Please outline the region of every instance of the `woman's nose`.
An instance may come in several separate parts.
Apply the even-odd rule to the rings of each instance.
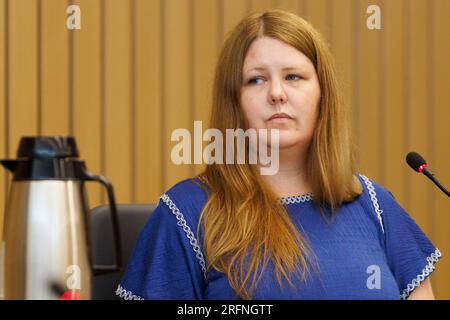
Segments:
[[[269,101],[271,104],[284,103],[287,101],[287,97],[283,87],[280,81],[273,81],[270,88],[269,97]]]

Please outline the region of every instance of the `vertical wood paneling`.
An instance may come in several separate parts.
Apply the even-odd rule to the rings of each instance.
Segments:
[[[255,11],[262,11],[272,9],[275,7],[275,1],[273,0],[250,0],[250,9],[252,12]]]
[[[276,0],[275,3],[275,7],[278,9],[289,11],[298,15],[301,16],[302,11],[301,4],[299,0]]]
[[[160,64],[161,58],[160,44],[161,32],[160,28],[161,20],[160,11],[161,1],[155,1],[137,0],[136,5],[136,33],[135,37],[136,47],[136,63],[135,67],[136,79],[135,99],[136,107],[136,136],[136,193],[135,198],[138,203],[158,202],[158,198],[162,193],[162,166],[160,153],[162,148],[162,128],[160,120],[162,109],[160,76],[162,69]]]
[[[434,103],[432,136],[429,139],[433,141],[434,147],[434,156],[430,162],[430,166],[437,176],[440,181],[449,188],[450,184],[450,172],[448,165],[450,162],[450,132],[449,128],[450,116],[450,93],[449,89],[450,79],[450,62],[449,58],[450,52],[450,2],[446,0],[438,0],[433,2],[431,7],[432,27],[433,35],[429,35],[433,38],[432,58],[433,62],[432,65],[433,71],[431,80],[433,89],[432,93]],[[426,212],[426,214],[432,214],[434,219],[434,244],[447,256],[450,252],[450,229],[449,200],[447,196],[435,187],[432,183],[428,181],[428,188],[433,188],[434,212]],[[450,259],[443,258],[440,262],[436,270],[435,281],[433,281],[436,297],[443,299],[450,299]]]
[[[331,49],[335,62],[336,69],[338,74],[338,81],[342,90],[342,97],[344,101],[349,109],[349,114],[352,132],[353,144],[356,144],[358,140],[354,133],[358,118],[354,116],[355,110],[359,107],[356,102],[355,93],[358,85],[354,76],[357,69],[355,63],[356,60],[354,47],[356,46],[355,32],[352,30],[355,23],[353,20],[354,12],[354,7],[353,0],[343,0],[339,2],[339,6],[335,5],[330,13],[331,27],[333,36]]]
[[[308,20],[309,19],[308,14],[308,1],[310,0],[298,0],[299,2],[300,10],[300,14],[301,12],[302,17]]]
[[[68,135],[70,115],[69,108],[69,47],[68,42],[69,32],[66,26],[66,16],[67,1],[41,0],[41,28],[41,51],[40,58],[41,70],[40,87],[42,91],[40,95],[41,114],[40,119],[41,121],[40,126],[42,135]]]
[[[136,15],[137,4],[136,0],[129,0],[129,14],[130,24],[129,35],[130,39],[129,43],[130,57],[129,65],[130,73],[129,85],[130,95],[130,141],[129,139],[130,147],[130,153],[131,157],[130,162],[130,181],[131,179],[130,188],[130,202],[135,203],[136,201],[136,186],[137,174],[136,167],[136,146],[137,130],[136,125],[137,121],[136,102],[136,84],[137,79],[136,74],[136,33],[137,28]]]
[[[429,59],[427,28],[429,22],[427,18],[427,0],[412,0],[408,2],[409,9],[406,13],[409,17],[408,36],[409,42],[409,46],[408,50],[409,54],[407,75],[410,96],[407,113],[408,128],[407,135],[408,139],[407,144],[410,149],[417,151],[427,159],[430,154],[430,119],[429,104],[427,100],[428,96],[427,92],[432,89],[429,85]],[[409,191],[410,197],[407,208],[416,221],[423,229],[427,234],[431,234],[431,213],[429,212],[430,204],[430,198],[427,190],[432,187],[427,180],[409,170],[407,187]]]
[[[7,138],[6,125],[6,120],[7,96],[6,98],[7,90],[6,72],[7,66],[6,56],[7,38],[7,27],[6,0],[0,0],[0,73],[0,159],[4,159],[7,157],[6,142]],[[3,236],[3,230],[4,210],[7,193],[7,175],[5,169],[0,166],[0,243],[2,242]]]
[[[102,100],[102,56],[101,57],[102,31],[102,11],[101,0],[77,0],[74,4],[79,5],[82,13],[81,29],[70,31],[73,35],[73,75],[74,91],[73,95],[74,115],[73,124],[81,159],[85,160],[88,170],[97,174],[102,173],[102,150],[101,146],[102,138],[102,120],[101,116]],[[90,182],[86,183],[90,207],[95,207],[101,204],[102,187]]]
[[[171,148],[178,143],[170,141],[173,130],[180,128],[185,128],[191,131],[193,123],[190,121],[191,108],[190,104],[191,100],[189,83],[190,77],[189,73],[194,71],[190,69],[191,62],[190,51],[191,42],[190,39],[191,25],[189,20],[191,7],[187,1],[168,0],[164,2],[164,26],[165,30],[164,53],[164,80],[163,87],[164,103],[163,108],[165,125],[163,140],[164,145],[163,154],[164,158],[163,169],[165,173],[164,188],[165,189],[171,186],[181,179],[189,177],[190,173],[190,165],[183,164],[179,165],[175,165],[171,159]]]
[[[8,1],[8,24],[7,28],[8,32],[8,47],[6,48],[9,62],[8,71],[6,80],[8,83],[8,112],[4,115],[8,130],[4,138],[4,142],[7,146],[6,155],[10,158],[16,158],[18,145],[21,137],[25,135],[36,135],[38,130],[38,76],[38,37],[37,33],[38,27],[37,22],[38,2],[29,0]],[[8,181],[6,184],[5,197],[12,174],[5,174]],[[3,230],[3,221],[1,227]]]
[[[355,0],[352,0],[352,23],[351,21],[352,29],[352,48],[351,46],[353,60],[352,77],[352,93],[351,100],[353,104],[352,107],[352,124],[353,140],[355,151],[355,158],[357,169],[360,173],[362,169],[360,165],[360,149],[359,149],[361,137],[360,136],[361,129],[360,116],[360,103],[361,99],[360,80],[360,74],[359,70],[361,53],[360,36],[361,24],[359,16],[361,10],[360,9],[359,1]]]
[[[222,25],[221,38],[224,40],[227,34],[248,12],[250,10],[248,0],[219,0],[220,2],[222,15],[221,20],[222,18]]]
[[[307,12],[307,20],[324,36],[325,40],[329,43],[331,42],[330,33],[331,32],[330,19],[328,8],[329,0],[308,0],[306,4]]]
[[[358,110],[359,119],[356,119],[360,126],[359,137],[359,156],[361,167],[361,171],[376,180],[380,179],[380,171],[381,165],[379,159],[383,151],[380,136],[381,129],[379,123],[383,119],[380,111],[381,93],[380,82],[379,78],[383,72],[381,63],[380,50],[382,30],[369,30],[366,25],[366,21],[368,16],[366,12],[368,6],[372,4],[378,4],[383,12],[383,8],[379,1],[359,1],[359,33],[360,55],[358,59],[360,63],[358,71],[359,73],[360,100],[356,102],[355,106]]]
[[[36,135],[38,126],[38,90],[38,62],[37,23],[38,1],[30,0],[9,1],[9,58],[10,62],[9,75],[9,94],[10,102],[8,123],[9,121],[9,148],[8,152],[10,157],[16,157],[20,138],[27,135]]]
[[[8,117],[6,120],[8,123],[8,146],[7,155],[11,158],[15,158],[17,154],[17,150],[21,136],[34,135],[38,134],[38,36],[37,32],[38,28],[38,1],[28,0],[20,0],[16,1],[9,1],[8,6],[8,13],[9,18],[8,35],[9,40],[8,49],[9,64],[8,83],[9,96]],[[8,180],[12,178],[12,174],[7,174]]]
[[[131,151],[131,132],[132,128],[131,119],[131,95],[130,88],[131,74],[130,25],[130,8],[129,1],[117,0],[109,0],[105,2],[106,26],[105,35],[106,39],[105,58],[106,75],[105,80],[105,136],[105,154],[106,164],[105,173],[115,187],[117,202],[127,203],[131,201],[131,189],[132,179],[131,170],[133,155]]]
[[[202,121],[203,126],[203,130],[207,130],[212,100],[212,89],[214,74],[218,51],[218,46],[219,26],[217,23],[219,20],[219,10],[217,1],[201,0],[195,0],[193,3],[194,16],[193,45],[193,69],[196,71],[192,73],[193,95],[193,119]],[[194,165],[194,174],[198,174],[206,167],[203,165]]]
[[[343,92],[343,97],[348,106],[352,108],[352,109],[356,107],[353,99],[354,83],[353,74],[355,66],[354,65],[353,37],[347,36],[352,33],[352,12],[353,8],[352,4],[352,0],[341,0],[339,3],[338,11],[337,9],[330,12],[333,32],[333,43],[331,49],[335,62],[338,75],[338,79]],[[354,124],[355,120],[351,120],[352,125]]]
[[[405,55],[405,49],[403,45],[403,40],[405,36],[404,24],[402,17],[405,9],[403,1],[386,1],[384,10],[382,13],[382,23],[384,23],[384,46],[383,53],[386,65],[385,72],[382,77],[386,94],[385,105],[385,112],[383,118],[386,138],[383,142],[383,152],[387,155],[386,160],[382,163],[385,179],[385,183],[400,203],[405,204],[406,200],[403,186],[405,185],[405,175],[411,173],[410,169],[405,166],[405,157],[408,148],[405,144],[406,139],[405,132],[405,105],[404,101],[405,89],[405,84],[403,80],[405,71],[403,62]]]

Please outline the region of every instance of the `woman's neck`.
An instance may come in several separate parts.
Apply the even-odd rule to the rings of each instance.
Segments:
[[[279,168],[277,173],[273,175],[262,175],[263,180],[266,182],[279,197],[298,195],[312,192],[311,186],[307,172],[307,163],[306,150],[298,148],[291,148],[289,149],[280,149],[279,156]]]

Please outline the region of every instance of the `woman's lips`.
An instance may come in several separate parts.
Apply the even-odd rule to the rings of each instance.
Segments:
[[[287,121],[292,119],[292,117],[285,113],[278,113],[273,115],[267,120],[269,121],[282,122]]]

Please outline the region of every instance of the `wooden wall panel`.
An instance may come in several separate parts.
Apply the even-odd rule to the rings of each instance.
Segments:
[[[221,34],[222,41],[225,39],[226,35],[239,21],[241,19],[250,11],[250,6],[248,0],[218,0],[220,5],[221,17],[220,15],[221,21],[221,30],[220,34]]]
[[[164,181],[164,189],[166,189],[174,184],[181,179],[188,178],[191,172],[190,166],[185,164],[179,165],[175,165],[171,159],[171,149],[177,142],[171,143],[171,135],[174,130],[184,128],[191,131],[193,127],[191,112],[191,95],[189,82],[190,78],[190,73],[195,71],[191,69],[192,64],[191,47],[191,36],[192,24],[190,11],[192,8],[187,1],[168,0],[164,2],[163,19],[164,17],[164,29],[163,33],[164,41],[163,53],[164,57],[163,66],[164,78],[162,84],[163,102],[162,106],[164,115],[163,147],[162,152],[164,159],[163,163]]]
[[[353,77],[355,71],[354,56],[354,51],[355,41],[354,37],[347,36],[353,32],[353,9],[352,0],[343,0],[339,2],[339,10],[334,10],[329,13],[330,17],[330,30],[332,30],[332,37],[330,38],[331,48],[338,74],[338,78],[340,86],[343,91],[343,97],[347,105],[353,110],[356,108],[354,98],[355,79]],[[352,127],[355,123],[356,119],[352,118],[351,120]]]
[[[307,11],[306,13],[307,19],[324,37],[327,42],[331,44],[331,29],[329,5],[330,2],[327,0],[307,0],[306,4]]]
[[[383,46],[384,44],[383,57],[386,66],[384,75],[382,76],[384,89],[386,93],[384,101],[385,105],[384,119],[382,127],[385,132],[386,139],[383,142],[383,152],[386,153],[385,160],[382,164],[382,172],[384,172],[384,182],[400,203],[406,204],[406,198],[403,186],[405,185],[406,175],[412,172],[405,164],[405,156],[408,151],[408,147],[405,143],[407,138],[406,134],[405,115],[406,111],[405,96],[406,92],[405,79],[405,65],[404,60],[406,48],[404,44],[405,32],[405,26],[402,17],[405,9],[405,5],[404,1],[386,1],[384,13],[382,17],[384,31]]]
[[[250,11],[261,11],[273,9],[275,6],[275,1],[273,0],[249,0],[250,2]]]
[[[8,82],[8,111],[6,116],[5,114],[8,130],[6,136],[8,149],[5,154],[9,157],[15,158],[17,154],[17,150],[21,136],[35,135],[38,134],[38,119],[39,115],[38,92],[38,43],[39,30],[38,19],[38,2],[31,0],[19,0],[17,1],[8,1],[8,41],[6,50],[8,50],[8,72],[6,81]],[[13,175],[7,174],[8,182]]]
[[[162,125],[161,121],[162,109],[161,74],[162,70],[161,61],[161,25],[162,21],[161,12],[161,1],[136,0],[135,15],[136,19],[135,26],[135,86],[135,119],[136,123],[134,127],[135,133],[135,170],[135,201],[139,203],[155,203],[163,192],[163,174],[161,149],[164,143],[162,139]]]
[[[430,86],[428,35],[427,37],[427,26],[429,22],[427,16],[427,0],[412,0],[408,2],[406,14],[408,25],[407,36],[409,48],[407,55],[408,66],[407,73],[409,97],[407,107],[406,114],[408,123],[407,130],[407,141],[406,145],[412,150],[418,152],[426,158],[431,155],[430,138],[430,117],[428,95],[428,91],[433,89]],[[424,230],[429,235],[432,231],[430,209],[430,192],[425,190],[430,190],[429,181],[411,171],[406,180],[407,193],[409,197],[406,204],[408,209],[417,222]]]
[[[216,64],[219,47],[220,28],[219,27],[219,7],[217,1],[201,0],[194,0],[192,10],[193,17],[192,46],[193,62],[192,66],[195,71],[191,73],[191,78],[192,102],[193,110],[192,119],[202,121],[203,132],[208,128],[210,111],[212,103],[212,88],[214,77],[214,72]],[[202,158],[202,163],[192,166],[193,171],[192,174],[197,174],[204,170],[205,166]],[[207,144],[203,142],[203,147]]]
[[[383,156],[380,125],[382,114],[381,97],[383,93],[380,86],[380,79],[381,75],[384,71],[384,67],[381,62],[381,40],[383,36],[382,30],[371,30],[367,28],[366,23],[367,17],[366,10],[369,5],[376,4],[383,8],[380,1],[363,1],[358,1],[359,35],[358,43],[360,47],[358,50],[359,55],[358,60],[359,64],[358,68],[359,94],[359,99],[355,103],[355,108],[359,109],[356,121],[359,128],[356,134],[358,138],[359,158],[361,171],[369,177],[379,181],[381,176],[380,164]]]
[[[2,8],[0,13],[2,26],[1,65],[2,90],[0,94],[2,115],[0,136],[2,140],[0,147],[2,153],[1,157],[9,158],[16,157],[18,144],[23,135],[36,135],[38,131],[38,34],[39,29],[37,16],[38,10],[38,3],[30,0],[20,0],[13,2],[9,1],[0,3]],[[3,195],[0,199],[0,207],[2,211],[0,215],[0,240],[3,236],[3,218],[8,189],[12,175],[1,168],[2,172],[0,176]]]
[[[450,62],[449,58],[450,48],[450,2],[446,0],[439,0],[432,3],[430,7],[429,19],[432,33],[428,35],[432,40],[432,58],[427,60],[431,63],[432,72],[430,79],[432,90],[430,94],[432,110],[429,110],[432,123],[429,142],[433,144],[433,154],[429,161],[431,170],[435,173],[440,181],[448,188],[450,187],[450,171],[448,167],[450,160],[450,132],[449,128],[450,116],[450,93],[449,89],[450,79]],[[450,299],[450,259],[444,257],[450,253],[450,221],[449,198],[428,180],[428,189],[432,190],[433,210],[426,210],[424,214],[428,214],[433,218],[434,232],[431,236],[435,245],[442,251],[444,258],[439,262],[433,282],[436,297],[442,299]],[[424,181],[426,177],[421,177]]]
[[[38,33],[39,29],[38,22],[38,1],[30,0],[9,1],[9,54],[9,77],[7,81],[9,82],[9,117],[7,120],[9,124],[9,146],[8,155],[12,157],[16,156],[20,138],[27,135],[36,135],[38,132],[38,76]]]
[[[301,1],[295,0],[276,0],[275,3],[275,8],[284,10],[289,11],[296,14],[300,16],[302,16],[302,14]]]
[[[104,14],[102,0],[78,0],[73,3],[81,7],[81,29],[72,31],[73,41],[73,63],[71,76],[73,84],[73,133],[76,138],[81,158],[86,162],[88,170],[96,174],[104,174],[103,151],[104,139],[103,130],[105,121],[102,117],[104,105],[104,60],[103,56],[104,38]],[[89,205],[92,208],[102,204],[105,198],[103,188],[96,183],[90,182],[86,184],[88,193]]]
[[[0,0],[0,74],[0,159],[3,159],[7,158],[7,129],[6,131],[7,123],[6,119],[7,111],[7,71],[7,59],[6,55],[7,41],[7,12],[6,0]],[[7,195],[7,172],[0,166],[0,243],[2,242],[3,236],[4,207]]]
[[[41,113],[39,127],[42,135],[69,135],[71,116],[69,102],[69,91],[70,87],[69,74],[70,67],[69,64],[69,30],[65,28],[66,22],[66,15],[67,1],[41,0],[40,5],[41,18],[39,19],[41,32],[40,57],[40,86],[39,101]]]
[[[104,148],[105,174],[113,184],[116,191],[117,202],[126,203],[131,202],[132,179],[131,170],[133,163],[131,132],[133,124],[131,122],[134,107],[131,103],[131,82],[132,72],[130,64],[132,51],[130,30],[131,26],[131,7],[129,1],[117,0],[107,0],[104,7],[106,27],[104,31],[105,41],[105,79],[105,108],[104,112],[105,130],[105,144]]]

